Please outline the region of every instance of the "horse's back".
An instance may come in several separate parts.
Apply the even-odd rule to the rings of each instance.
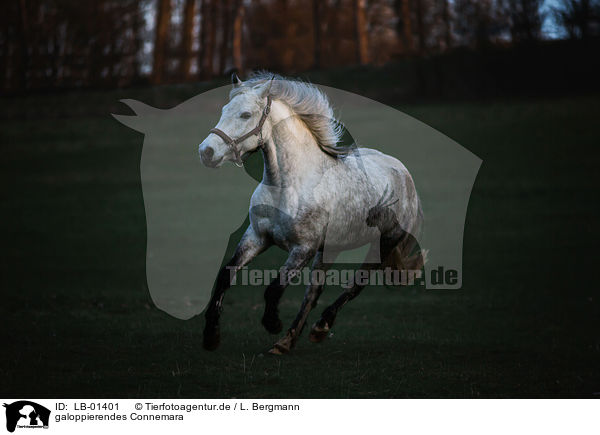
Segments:
[[[313,191],[315,202],[326,208],[329,214],[328,235],[328,243],[341,247],[346,244],[359,246],[364,243],[380,238],[378,230],[365,224],[370,210],[385,199],[393,210],[399,225],[409,232],[416,226],[420,213],[420,205],[412,178],[406,167],[397,159],[374,149],[364,148],[357,148],[350,154],[338,159],[337,163],[323,173],[319,184]]]
[[[393,203],[393,207],[401,227],[416,236],[420,233],[423,219],[422,208],[414,181],[408,169],[399,159],[374,149],[366,148],[358,148],[355,159],[362,161],[370,181],[377,193],[379,199],[387,195],[389,203]]]
[[[357,170],[364,173],[373,186],[396,188],[403,187],[414,190],[414,183],[409,171],[401,161],[394,157],[371,148],[357,148],[355,152],[345,157],[343,163],[348,169]],[[395,193],[400,194],[400,192]]]

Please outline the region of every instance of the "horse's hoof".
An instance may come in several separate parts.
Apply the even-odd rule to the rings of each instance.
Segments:
[[[287,353],[287,351],[283,352],[285,351],[280,350],[277,346],[273,346],[268,352],[269,354],[274,355],[282,355],[285,353]]]
[[[282,355],[290,352],[291,349],[294,345],[295,341],[294,334],[294,330],[290,330],[286,335],[276,342],[273,347],[267,352],[274,355]]]
[[[283,355],[289,353],[291,349],[291,346],[287,343],[281,343],[281,339],[280,341],[274,344],[272,348],[268,351],[269,354],[276,355]]]
[[[309,340],[314,343],[319,343],[323,341],[328,335],[330,331],[330,328],[326,322],[325,322],[324,326],[319,326],[317,323],[313,326],[309,335]]]
[[[220,343],[220,333],[218,329],[210,332],[204,331],[203,348],[209,351],[213,351],[217,349]]]
[[[283,327],[282,322],[278,317],[269,317],[263,316],[262,321],[262,323],[265,328],[269,333],[274,334],[279,334],[282,330]]]

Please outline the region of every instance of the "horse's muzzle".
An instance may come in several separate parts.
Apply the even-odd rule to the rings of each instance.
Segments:
[[[214,168],[219,166],[223,157],[215,159],[215,150],[210,145],[203,143],[199,145],[199,150],[200,157],[204,165],[208,167]]]

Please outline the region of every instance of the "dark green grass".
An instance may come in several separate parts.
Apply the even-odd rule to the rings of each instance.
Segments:
[[[179,321],[154,308],[145,283],[145,221],[139,173],[142,136],[116,123],[107,114],[126,110],[117,104],[119,98],[136,98],[165,108],[199,92],[199,87],[168,87],[104,93],[92,92],[4,100],[0,124],[2,203],[2,349],[0,363],[0,395],[7,397],[291,397],[339,398],[354,397],[597,397],[600,393],[600,300],[597,269],[599,108],[598,96],[487,102],[400,105],[400,109],[435,127],[484,159],[470,202],[465,233],[463,289],[456,291],[368,288],[339,315],[332,338],[319,345],[309,343],[305,331],[293,353],[279,358],[260,355],[274,339],[261,328],[262,289],[232,289],[226,297],[221,346],[214,354],[201,350],[202,318]],[[281,310],[284,323],[291,321],[301,301],[303,289],[295,287],[284,295]],[[309,322],[338,294],[339,288],[327,289]]]

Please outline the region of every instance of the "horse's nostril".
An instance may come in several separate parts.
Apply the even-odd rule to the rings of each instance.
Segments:
[[[207,160],[209,160],[213,157],[214,153],[213,147],[207,146],[203,148],[203,149],[201,152],[203,158]]]

